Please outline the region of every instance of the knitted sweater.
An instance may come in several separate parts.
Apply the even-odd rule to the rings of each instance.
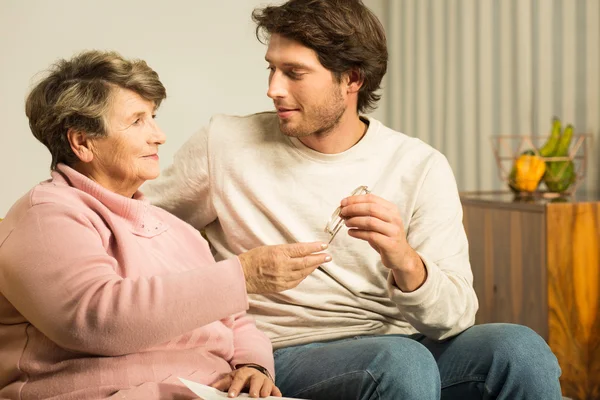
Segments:
[[[208,384],[240,363],[255,363],[265,366],[273,373],[272,347],[266,336],[257,330],[252,319],[244,313],[248,306],[243,272],[236,256],[216,264],[206,242],[194,228],[161,209],[150,205],[139,192],[130,199],[109,191],[69,167],[59,164],[51,179],[36,186],[13,206],[0,225],[0,398],[19,399],[93,399],[110,397],[150,399],[195,397],[177,380],[178,376]]]
[[[199,229],[204,228],[218,259],[226,259],[256,246],[330,239],[324,230],[327,221],[342,199],[360,185],[367,185],[373,193],[396,204],[403,221],[408,242],[424,261],[428,275],[424,284],[414,292],[404,293],[393,284],[393,276],[382,263],[379,254],[366,242],[350,237],[345,230],[340,231],[327,251],[334,259],[316,270],[295,288],[281,293],[250,296],[250,312],[256,317],[258,327],[268,334],[275,348],[358,335],[422,333],[434,339],[444,339],[459,333],[473,324],[478,304],[473,288],[466,236],[462,224],[462,209],[453,173],[444,156],[423,142],[387,128],[375,119],[369,118],[369,127],[363,138],[351,148],[339,154],[323,154],[306,147],[296,138],[287,137],[280,132],[275,113],[261,113],[244,117],[215,116],[208,126],[192,137],[175,156],[174,164],[156,180],[148,183],[144,190],[151,202],[173,213]]]

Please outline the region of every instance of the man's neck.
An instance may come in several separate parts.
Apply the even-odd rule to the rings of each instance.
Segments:
[[[299,140],[306,146],[321,153],[328,154],[335,154],[343,152],[352,147],[361,140],[367,130],[368,125],[359,118],[358,114],[352,113],[348,113],[343,115],[338,124],[334,127],[332,131],[323,134],[300,137]]]

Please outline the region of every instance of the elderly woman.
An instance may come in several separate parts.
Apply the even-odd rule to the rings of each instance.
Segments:
[[[60,399],[134,398],[153,399],[194,397],[176,378],[181,377],[228,390],[231,397],[246,389],[252,397],[281,394],[272,381],[273,371],[272,345],[245,313],[248,306],[245,273],[248,264],[282,260],[281,252],[293,246],[303,255],[291,261],[316,266],[325,261],[325,254],[309,254],[323,249],[319,243],[277,246],[255,249],[233,259],[215,263],[206,241],[189,225],[145,201],[138,187],[159,175],[158,148],[166,139],[154,119],[158,107],[167,94],[156,73],[140,60],[129,61],[112,52],[91,51],[57,63],[46,77],[31,91],[25,106],[32,133],[52,152],[51,179],[40,184],[15,203],[0,225],[0,398],[19,399],[55,398]]]

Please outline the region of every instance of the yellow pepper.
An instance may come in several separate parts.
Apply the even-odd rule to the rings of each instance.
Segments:
[[[512,189],[519,192],[534,192],[537,188],[546,170],[546,165],[543,159],[529,152],[527,152],[519,156],[516,160],[509,176],[509,184]]]

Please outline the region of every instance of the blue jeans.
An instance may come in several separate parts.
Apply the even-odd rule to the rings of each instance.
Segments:
[[[464,399],[557,400],[562,398],[559,381],[560,369],[556,358],[542,338],[526,326],[508,324],[485,324],[471,327],[454,338],[439,343],[420,335],[400,335],[366,336],[283,348],[275,351],[276,383],[285,396],[314,400],[387,399],[391,400]]]

